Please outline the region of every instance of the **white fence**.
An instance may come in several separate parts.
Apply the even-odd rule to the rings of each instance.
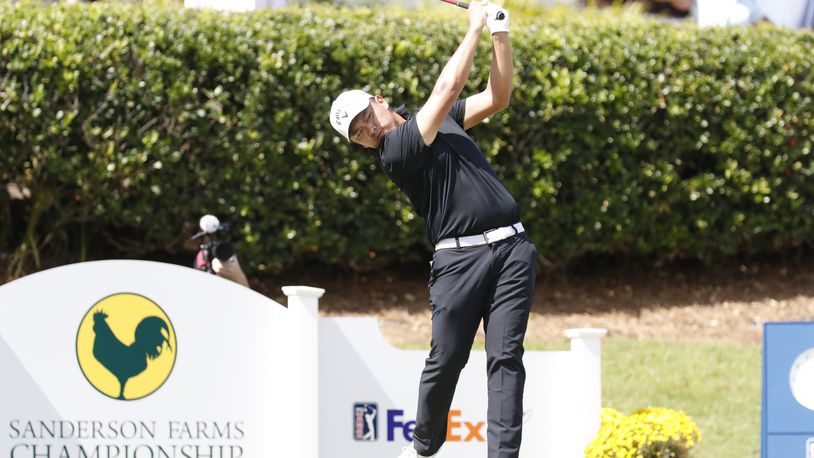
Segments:
[[[397,456],[410,437],[415,414],[418,381],[427,351],[395,349],[383,339],[373,318],[318,318],[318,301],[324,290],[307,287],[285,287],[289,308],[231,282],[189,268],[144,261],[101,261],[66,266],[34,274],[0,287],[0,454],[14,458],[95,456],[99,458],[191,457],[238,458],[292,457],[313,458]],[[605,330],[570,330],[571,351],[525,353],[527,376],[522,457],[578,458],[599,427],[601,397],[600,340]],[[485,456],[486,386],[484,353],[475,351],[463,372],[450,414],[448,439],[439,456],[444,458]],[[147,321],[165,323],[158,335],[161,352],[154,360],[138,353],[149,339]],[[126,376],[120,366],[130,360],[147,364]]]

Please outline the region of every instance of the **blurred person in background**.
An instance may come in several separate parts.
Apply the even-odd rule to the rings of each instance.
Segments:
[[[229,223],[223,223],[214,215],[208,214],[201,217],[199,221],[200,231],[187,240],[188,244],[198,244],[198,250],[193,265],[195,269],[210,273],[235,282],[249,288],[249,283],[243,271],[233,244],[229,241],[218,237],[218,233],[222,234],[230,228]]]
[[[676,19],[682,19],[690,16],[690,10],[693,0],[587,0],[582,3],[588,6],[595,6],[604,7],[621,4],[635,4],[643,6],[646,13]]]
[[[747,25],[765,22],[789,28],[812,28],[814,24],[814,0],[654,0],[661,2],[668,2],[677,8],[682,8],[691,13],[700,26],[722,26]]]
[[[695,0],[691,2],[691,11],[698,25],[703,26],[721,26],[748,25],[758,23],[766,20],[765,15],[756,0]]]
[[[692,17],[699,26],[717,26],[721,27],[754,24],[764,22],[791,28],[814,28],[814,0],[630,0],[622,0],[621,3],[639,3],[645,6],[645,10],[649,13],[675,18],[683,18]],[[607,6],[620,3],[618,0],[590,0],[585,3],[603,6]]]

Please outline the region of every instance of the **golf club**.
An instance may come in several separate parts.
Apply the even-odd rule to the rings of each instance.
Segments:
[[[467,9],[469,8],[469,4],[465,2],[457,0],[441,0],[441,1],[457,6],[461,8]],[[502,12],[498,12],[497,19],[502,21],[503,17],[503,13]]]
[[[462,8],[467,9],[469,8],[469,4],[465,2],[457,0],[440,0],[442,1]]]

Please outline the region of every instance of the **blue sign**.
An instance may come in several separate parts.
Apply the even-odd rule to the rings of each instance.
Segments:
[[[814,322],[788,322],[786,323],[765,323],[764,328],[761,458],[814,458]]]

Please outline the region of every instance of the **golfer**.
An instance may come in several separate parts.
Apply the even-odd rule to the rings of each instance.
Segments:
[[[333,103],[330,114],[331,125],[348,140],[371,149],[389,178],[407,195],[418,214],[425,218],[428,235],[435,248],[429,283],[432,312],[432,346],[420,380],[418,408],[412,443],[399,457],[434,457],[446,439],[448,415],[459,375],[467,361],[478,326],[483,319],[486,338],[488,385],[488,458],[518,458],[521,441],[525,371],[522,363],[524,338],[533,295],[537,261],[535,248],[524,232],[516,203],[466,131],[509,105],[513,76],[508,12],[486,2],[474,2],[468,10],[468,30],[443,70],[425,104],[414,116],[401,109],[391,111],[386,99],[356,89],[342,93]],[[458,100],[469,74],[484,25],[489,25],[493,47],[491,70],[486,90],[465,99]]]

